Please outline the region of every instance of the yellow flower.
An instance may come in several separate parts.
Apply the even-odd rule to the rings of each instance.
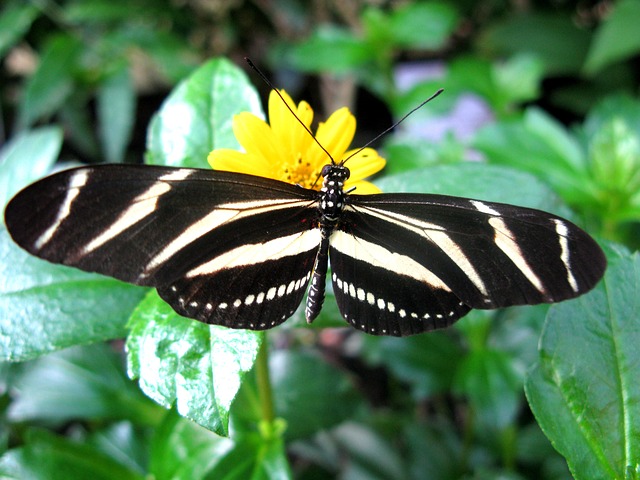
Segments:
[[[233,131],[245,152],[228,149],[216,149],[209,154],[208,162],[214,169],[244,173],[275,179],[309,188],[321,189],[322,181],[320,174],[323,166],[329,164],[331,160],[296,119],[273,90],[269,97],[268,107],[270,124],[248,112],[243,112],[233,117]],[[330,154],[337,163],[353,154],[357,150],[347,150],[355,134],[356,120],[347,108],[343,107],[332,114],[326,122],[320,123],[315,135],[318,141]],[[346,164],[351,174],[345,185],[345,190],[355,187],[358,194],[380,193],[379,189],[363,179],[381,170],[385,164],[385,160],[379,156],[375,149],[366,148],[349,158]],[[304,100],[296,107],[289,95],[281,91],[287,103],[306,126],[310,127],[313,120],[313,110]]]

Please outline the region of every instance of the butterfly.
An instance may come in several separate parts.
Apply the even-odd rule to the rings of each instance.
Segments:
[[[328,266],[340,315],[353,326],[372,335],[406,336],[448,326],[473,309],[492,309],[515,305],[557,302],[576,297],[592,289],[605,272],[606,260],[601,248],[587,233],[569,221],[546,212],[510,205],[442,195],[397,193],[361,195],[343,189],[350,172],[344,163],[331,161],[322,171],[323,183],[320,191],[265,178],[232,172],[144,165],[103,165],[66,170],[37,181],[17,194],[5,209],[5,222],[14,241],[31,254],[49,261],[107,275],[135,284],[155,287],[162,298],[179,314],[205,323],[261,331],[278,325],[294,314],[308,290],[305,313],[308,322],[317,317],[323,304]]]

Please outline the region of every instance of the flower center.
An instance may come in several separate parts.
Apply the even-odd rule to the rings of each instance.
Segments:
[[[290,183],[299,185],[305,188],[314,188],[319,190],[323,182],[317,182],[321,172],[321,169],[316,166],[312,166],[310,162],[304,160],[300,154],[296,159],[285,163],[283,163],[282,170],[281,180]]]

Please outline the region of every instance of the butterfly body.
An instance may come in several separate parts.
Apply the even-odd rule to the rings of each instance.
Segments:
[[[326,273],[330,262],[333,290],[342,316],[354,327],[375,335],[409,335],[448,326],[473,308],[497,308],[512,305],[553,302],[575,297],[591,289],[601,277],[607,263],[595,240],[567,220],[537,210],[448,196],[419,194],[356,195],[343,191],[350,171],[341,164],[325,166],[321,192],[269,179],[236,173],[154,166],[108,165],[67,170],[43,179],[17,194],[7,207],[4,218],[14,240],[31,253],[47,260],[109,275],[134,284],[152,286],[180,314],[203,322],[235,328],[267,329],[280,324],[295,312],[308,288],[306,315],[309,322],[318,316],[324,298]]]

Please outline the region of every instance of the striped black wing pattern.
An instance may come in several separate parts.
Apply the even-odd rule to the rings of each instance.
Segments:
[[[9,231],[16,242],[31,253],[46,260],[112,276],[130,283],[157,287],[159,293],[178,313],[204,322],[239,328],[265,329],[274,326],[290,317],[302,300],[309,280],[320,240],[320,231],[312,220],[317,216],[316,193],[293,185],[253,176],[208,170],[182,169],[154,166],[106,165],[64,171],[33,184],[16,196],[7,207],[5,217]]]
[[[384,194],[365,196],[351,195],[330,242],[333,287],[341,314],[351,324],[369,333],[383,335],[409,335],[448,326],[473,308],[487,309],[526,304],[551,303],[575,297],[591,289],[601,277],[607,263],[598,243],[569,221],[541,211],[502,204],[438,195]]]
[[[105,274],[134,284],[152,286],[180,314],[207,323],[259,330],[274,327],[290,317],[299,306],[311,280],[306,308],[309,323],[318,315],[324,299],[324,285],[329,261],[335,296],[342,316],[354,326],[370,334],[405,336],[448,326],[473,308],[490,309],[513,305],[547,303],[573,298],[590,290],[602,276],[607,262],[597,243],[571,222],[541,211],[476,200],[436,195],[405,194],[349,195],[342,188],[350,173],[345,166],[331,163],[323,171],[324,180],[321,192],[268,179],[235,173],[166,167],[109,165],[68,170],[43,179],[20,192],[8,205],[4,217],[13,239],[30,253],[47,260]]]

